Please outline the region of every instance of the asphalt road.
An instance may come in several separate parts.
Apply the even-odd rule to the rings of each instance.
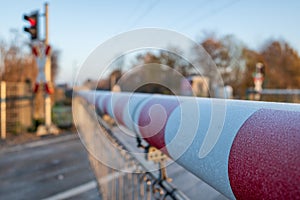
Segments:
[[[89,163],[87,153],[76,133],[70,135],[60,136],[52,138],[47,138],[27,144],[2,149],[0,152],[0,200],[28,199],[32,200],[37,199],[46,199],[50,200],[61,199],[101,199],[97,187],[96,179]],[[226,199],[225,197],[177,164],[173,163],[167,167],[168,176],[173,179],[173,184],[188,197],[192,199],[206,199],[217,200]],[[136,147],[135,140],[128,138],[119,138],[132,148]]]
[[[100,199],[95,178],[89,163],[87,154],[76,134],[69,134],[71,135],[60,136],[53,138],[47,138],[34,142],[7,148],[0,150],[0,200],[27,199],[89,199],[93,200]]]

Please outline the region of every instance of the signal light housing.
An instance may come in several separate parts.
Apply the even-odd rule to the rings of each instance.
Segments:
[[[31,37],[31,40],[35,40],[38,39],[38,18],[39,14],[38,11],[36,11],[30,15],[24,15],[24,20],[28,21],[30,25],[29,27],[24,27],[24,31],[29,33]]]

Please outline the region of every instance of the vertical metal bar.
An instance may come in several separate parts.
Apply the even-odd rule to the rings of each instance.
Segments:
[[[111,175],[113,176],[111,182],[111,200],[115,200],[116,190],[115,186],[116,178],[114,176],[116,175],[117,171],[116,170],[112,170],[112,174]]]
[[[117,177],[116,178],[116,199],[119,199],[117,200],[121,199],[121,184],[122,170],[121,172],[122,166],[122,160],[121,151],[118,151],[118,158],[116,159],[118,164],[117,167],[120,170],[116,170],[119,172],[119,176]],[[121,150],[121,146],[118,144],[117,143],[116,148],[119,148],[117,149]]]
[[[119,177],[121,177],[122,176],[121,171],[119,171],[115,170],[119,173],[118,175],[115,179],[115,199],[119,200],[117,199],[119,199]]]
[[[107,191],[107,196],[109,200],[111,199],[111,185],[110,187],[111,181],[106,181],[104,184],[106,185]],[[111,168],[107,167],[107,172],[109,172],[105,175],[108,176],[111,172]]]
[[[106,182],[102,182],[102,187],[103,185],[104,191],[105,199],[109,199],[109,195],[108,197],[109,191],[108,190],[107,183]],[[104,172],[102,176],[103,177],[105,177],[107,174],[108,169],[105,165],[104,167],[104,171],[103,169]]]
[[[147,178],[146,184],[147,190],[146,188],[147,196],[147,200],[151,200],[152,192],[151,181],[148,179]]]
[[[1,82],[1,139],[6,139],[6,82],[2,81]]]
[[[123,173],[120,177],[119,175],[118,182],[119,180],[118,187],[118,199],[123,199],[123,195],[122,197],[123,193],[122,190],[123,192],[123,186],[124,188],[123,183]]]
[[[132,174],[130,172],[126,172],[126,199],[132,199],[132,195],[131,191],[132,185],[131,181],[132,179]],[[126,154],[126,166],[127,170],[130,169],[131,165],[131,156],[128,154]]]
[[[127,187],[126,182],[127,173],[126,171],[123,177],[123,180],[122,187],[123,185],[122,190],[122,195],[123,193],[122,199],[127,199],[126,196],[126,185]],[[126,160],[125,161],[126,163]]]
[[[136,199],[134,198],[135,196],[135,186],[134,179],[135,175],[133,171],[131,174],[132,179],[131,180],[131,190],[132,200]]]
[[[110,199],[109,195],[110,193],[108,185],[108,182],[102,181],[101,184],[103,188],[104,195],[104,199]],[[101,144],[102,142],[101,148],[102,152],[101,153],[103,152],[104,159],[106,162],[107,158],[106,159],[107,152],[108,150],[104,147],[106,147],[105,144],[104,138],[105,138],[104,135],[103,136],[103,137],[98,137],[101,138]],[[104,164],[102,164],[102,168],[103,168],[101,176],[101,178],[106,177],[109,173],[110,168],[109,168]],[[102,129],[100,133],[102,134],[104,134],[104,129]]]
[[[141,178],[143,174],[141,171],[138,176],[139,192],[138,190],[139,194],[139,199],[144,199],[144,196],[142,194],[144,186],[143,181],[142,183]]]
[[[128,187],[129,186],[127,190],[129,191],[127,191],[128,197],[127,199],[132,199],[132,194],[131,191],[132,187],[131,183],[132,185],[131,179],[132,181],[132,174],[131,173],[127,173],[128,182],[127,180]]]
[[[142,198],[144,199],[145,193],[145,182],[143,180],[143,175],[144,175],[143,173],[141,179],[139,179],[140,185],[140,189],[139,193]]]
[[[134,177],[134,194],[135,198],[134,199],[138,200],[139,198],[139,188],[140,186],[138,182],[138,174],[139,173],[135,172]]]
[[[111,176],[112,174],[111,186],[112,190],[111,188],[111,199],[114,200],[116,199],[116,181],[117,183],[116,179],[118,175],[118,171],[114,169],[112,169],[112,173]],[[116,145],[118,144],[114,143],[111,148],[112,148],[112,152],[111,159],[115,161],[117,160],[116,152],[114,148],[116,148]]]

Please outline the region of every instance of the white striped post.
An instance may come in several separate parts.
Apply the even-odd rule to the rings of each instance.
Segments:
[[[300,105],[296,104],[216,99],[143,94],[95,92],[82,92],[80,94],[104,113],[108,114],[121,124],[142,137],[151,145],[159,149],[168,155],[178,163],[226,196],[231,199],[300,199]],[[90,100],[92,95],[95,100]],[[98,102],[103,102],[100,106]]]

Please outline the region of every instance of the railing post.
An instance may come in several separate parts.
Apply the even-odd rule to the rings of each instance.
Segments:
[[[1,139],[6,139],[6,82],[2,81],[1,82]]]

